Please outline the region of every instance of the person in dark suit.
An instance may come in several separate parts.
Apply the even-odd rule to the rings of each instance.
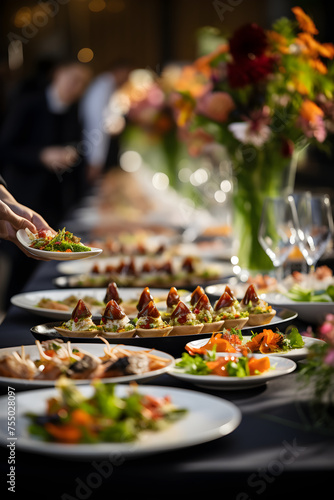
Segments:
[[[23,205],[28,207],[42,216],[56,231],[71,208],[79,202],[85,191],[85,159],[78,149],[82,140],[82,128],[79,115],[79,102],[91,78],[91,70],[84,64],[70,61],[62,63],[55,67],[50,84],[44,89],[21,96],[14,107],[10,109],[0,132],[0,163],[1,173],[6,181],[10,193]],[[20,250],[6,241],[2,241],[0,249],[10,261],[12,270],[9,281],[7,302],[13,293],[18,293],[34,269],[33,262],[25,257]]]
[[[73,62],[59,65],[54,71],[51,83],[45,89],[24,95],[9,112],[0,134],[0,146],[1,172],[6,180],[9,190],[15,198],[43,215],[52,226],[57,226],[64,217],[69,208],[79,200],[83,190],[84,180],[84,159],[76,149],[82,138],[82,128],[78,111],[78,103],[91,77],[90,69],[80,63]]]

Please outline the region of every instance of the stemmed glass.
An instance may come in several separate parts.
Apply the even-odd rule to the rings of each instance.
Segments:
[[[290,195],[283,197],[269,197],[264,200],[261,219],[259,227],[258,236],[259,241],[262,247],[272,261],[276,269],[276,277],[279,282],[283,277],[283,265],[291,252],[293,247],[298,244],[298,233],[299,227],[295,203],[293,197]]]
[[[293,194],[299,222],[298,244],[308,266],[308,273],[313,272],[316,264],[325,251],[333,234],[334,225],[330,199],[327,194],[312,194],[308,191],[304,192]]]

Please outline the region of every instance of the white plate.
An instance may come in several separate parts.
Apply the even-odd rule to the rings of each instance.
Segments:
[[[175,450],[217,439],[230,433],[237,428],[241,420],[241,412],[234,404],[223,399],[194,391],[158,386],[139,386],[140,393],[159,397],[170,396],[173,404],[180,408],[185,408],[189,411],[185,416],[162,431],[143,433],[136,442],[120,443],[82,444],[78,445],[43,442],[28,434],[28,419],[24,416],[27,412],[44,413],[47,399],[56,395],[55,389],[44,389],[16,394],[16,436],[15,445],[20,450],[63,458],[73,458],[81,460],[90,460],[109,456],[115,453],[130,457],[158,453],[171,450]],[[8,445],[8,425],[7,396],[1,396],[0,401],[0,444],[4,447]],[[116,386],[116,393],[121,397],[127,394],[128,386]],[[85,396],[92,395],[93,389],[89,385],[81,388]]]
[[[29,311],[40,316],[62,320],[70,319],[72,312],[72,308],[68,311],[62,311],[37,307],[36,304],[43,298],[49,298],[52,300],[58,301],[63,300],[71,295],[75,295],[81,298],[88,295],[94,297],[98,300],[103,302],[104,297],[106,293],[106,287],[102,288],[89,288],[67,289],[56,289],[36,291],[17,294],[11,297],[11,303],[18,307]],[[144,288],[118,288],[120,297],[125,301],[140,299],[139,298]],[[167,296],[169,290],[165,289],[151,289],[152,297]],[[99,307],[99,306],[92,307],[88,306],[92,313],[94,319],[98,319],[102,317],[99,311],[103,306]]]
[[[278,293],[272,293],[268,294],[261,294],[260,297],[264,300],[271,304],[272,306],[292,308],[297,312],[300,319],[306,322],[310,322],[312,324],[320,324],[324,322],[327,314],[334,313],[334,302],[302,302],[294,301],[290,299],[282,294]]]
[[[302,336],[305,345],[301,348],[296,349],[292,349],[286,352],[279,352],[281,353],[276,352],[272,354],[269,353],[265,355],[292,359],[295,361],[302,359],[306,357],[308,353],[308,349],[312,344],[317,343],[323,343],[324,341],[312,337]],[[208,337],[204,339],[197,339],[186,344],[189,348],[199,348],[206,344],[211,337]],[[243,336],[244,343],[248,342],[251,338],[251,336]],[[223,353],[217,352],[217,356],[223,355]]]
[[[121,383],[127,383],[131,381],[143,382],[156,377],[170,370],[174,364],[174,358],[170,355],[164,352],[153,349],[149,351],[158,356],[166,359],[170,361],[168,365],[162,368],[145,373],[100,379],[104,382]],[[13,386],[17,389],[29,389],[41,387],[47,387],[54,386],[56,381],[50,380],[27,380],[15,378],[4,377],[0,377],[0,385]],[[76,348],[84,350],[98,357],[105,355],[103,349],[106,345],[103,343],[86,343],[75,343],[71,343],[72,348]],[[25,352],[33,361],[40,358],[36,345],[24,346]],[[21,346],[15,346],[17,347],[5,348],[0,349],[0,358],[4,355],[17,351],[20,355],[21,351]],[[144,350],[150,350],[147,348],[138,346],[124,345],[127,350],[139,351]],[[70,379],[77,385],[88,384],[92,381],[90,379],[74,380]],[[112,345],[114,348],[115,344]]]
[[[102,253],[102,249],[93,247],[92,246],[90,251],[78,252],[60,252],[46,251],[37,249],[30,247],[31,241],[26,233],[24,229],[20,229],[16,234],[18,240],[25,248],[28,252],[37,257],[45,259],[63,261],[69,261],[85,259],[93,257],[98,255]]]
[[[292,372],[294,371],[297,365],[293,360],[285,358],[273,356],[270,356],[270,365],[275,368],[259,375],[240,377],[228,377],[216,375],[195,375],[183,373],[182,369],[176,367],[169,372],[169,374],[182,380],[182,381],[191,383],[203,388],[221,390],[238,390],[252,388],[263,385],[269,381]],[[267,356],[262,354],[253,354],[256,358]],[[176,364],[181,358],[175,360]]]

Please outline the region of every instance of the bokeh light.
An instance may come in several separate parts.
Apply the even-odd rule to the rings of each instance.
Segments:
[[[94,52],[89,48],[83,48],[81,49],[80,49],[77,55],[78,60],[83,63],[87,63],[91,61],[92,60],[94,56]]]

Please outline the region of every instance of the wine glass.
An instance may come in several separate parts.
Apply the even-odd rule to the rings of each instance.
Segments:
[[[298,243],[298,221],[295,203],[293,197],[290,195],[283,197],[267,197],[264,201],[258,235],[259,242],[264,250],[272,261],[276,269],[276,275],[278,282],[283,278],[283,265],[291,252],[293,247]]]
[[[299,247],[305,259],[308,266],[308,273],[313,272],[316,264],[325,251],[333,235],[333,218],[330,199],[327,194],[312,194],[308,191],[293,194],[295,202],[299,224]]]

